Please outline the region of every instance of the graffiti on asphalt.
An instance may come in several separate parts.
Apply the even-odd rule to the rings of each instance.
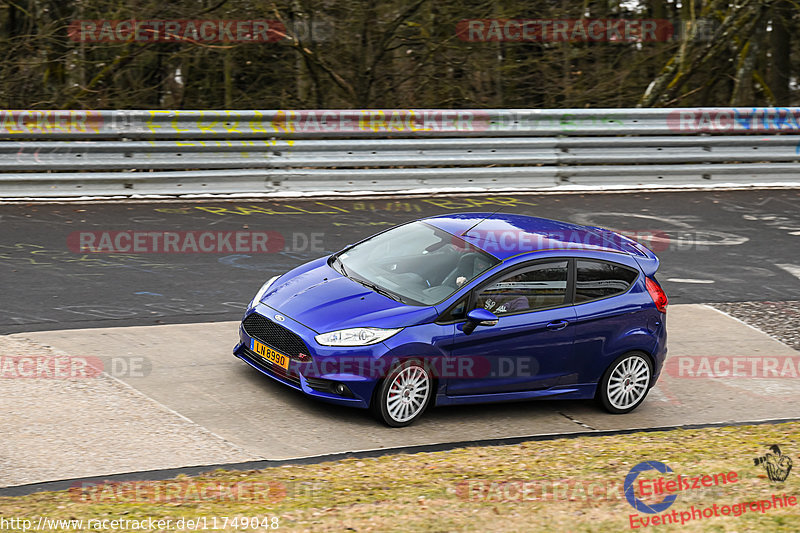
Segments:
[[[305,207],[286,203],[267,205],[229,206],[198,205],[173,208],[156,208],[155,211],[167,214],[189,214],[201,212],[222,216],[235,215],[241,216],[260,215],[330,215],[357,214],[367,212],[419,213],[426,209],[436,208],[450,210],[491,208],[492,211],[524,205],[536,207],[536,203],[513,197],[487,197],[485,198],[429,198],[417,200],[365,201],[348,202],[347,207],[319,201],[313,202],[314,208],[304,203]]]

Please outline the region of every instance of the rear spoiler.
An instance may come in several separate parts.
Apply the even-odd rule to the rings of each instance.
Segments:
[[[634,258],[639,265],[646,276],[652,278],[660,266],[660,262],[653,252],[643,245],[637,242],[634,246],[643,252],[645,256],[633,255]]]
[[[604,238],[615,244],[621,251],[628,252],[638,264],[647,277],[653,277],[660,266],[660,261],[650,249],[637,241],[620,233],[605,228],[597,227],[591,227],[591,229],[597,231]]]

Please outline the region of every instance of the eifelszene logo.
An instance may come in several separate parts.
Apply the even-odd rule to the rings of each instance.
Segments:
[[[623,487],[625,496],[630,505],[638,511],[650,514],[656,514],[662,512],[670,507],[675,501],[678,495],[674,494],[667,495],[661,502],[653,504],[647,504],[636,496],[635,489],[635,483],[640,473],[651,470],[655,470],[663,474],[673,472],[671,468],[662,462],[656,461],[645,461],[634,466],[626,476]]]
[[[662,474],[673,473],[672,469],[664,463],[656,461],[645,461],[634,466],[626,477],[623,488],[626,498],[632,507],[641,512],[649,514],[657,514],[663,512],[673,504],[677,498],[678,493],[687,491],[702,490],[739,481],[737,472],[732,471],[689,476],[680,474],[674,478],[661,476],[652,479],[640,479],[640,473],[652,470],[656,470]],[[659,496],[663,494],[663,499],[656,503],[647,503],[639,497]]]

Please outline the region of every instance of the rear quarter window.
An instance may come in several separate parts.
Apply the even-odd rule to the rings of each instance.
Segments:
[[[576,260],[576,269],[575,304],[609,297],[626,292],[638,276],[638,271],[628,267],[611,262],[588,260]]]

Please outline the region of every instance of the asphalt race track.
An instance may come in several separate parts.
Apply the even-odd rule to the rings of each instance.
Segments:
[[[160,443],[185,437],[188,425],[170,434],[168,423],[192,423],[197,430],[190,435],[243,461],[287,459],[367,450],[524,436],[796,418],[800,386],[797,379],[703,378],[666,370],[644,404],[627,416],[608,415],[589,402],[547,401],[432,409],[416,424],[399,430],[382,427],[365,412],[319,403],[269,380],[231,355],[237,324],[247,302],[265,279],[396,224],[430,215],[463,211],[513,212],[608,227],[636,235],[655,250],[662,261],[658,276],[671,300],[668,322],[670,358],[770,358],[800,366],[797,350],[705,304],[719,302],[791,302],[800,299],[800,190],[571,195],[513,195],[354,200],[222,201],[0,205],[0,332],[8,343],[29,343],[27,349],[98,358],[117,356],[143,362],[142,371],[113,374],[114,384],[86,381],[73,387],[8,380],[0,399],[5,439],[0,445],[0,457],[14,457],[23,449],[27,471],[0,476],[0,486],[82,477],[144,470],[224,463],[186,445],[179,456],[160,452]],[[240,246],[217,253],[80,252],[81,238],[121,232],[263,232],[268,234],[265,254],[246,251]],[[73,457],[84,457],[86,442],[114,442],[113,429],[99,413],[115,408],[121,421],[145,404],[159,412],[161,422],[153,437],[137,436],[136,449],[126,455],[102,450],[78,470]],[[30,411],[21,404],[27,400],[43,416],[70,417],[76,405],[89,423],[74,445],[57,433],[57,425],[38,422],[39,433],[8,428],[27,428]],[[51,442],[57,442],[64,467],[46,466],[53,452]],[[101,390],[123,387],[118,404],[104,398]],[[49,385],[63,394],[58,398],[46,391]]]
[[[640,194],[511,195],[361,200],[226,201],[166,203],[9,204],[0,206],[0,290],[4,298],[0,316],[0,334],[24,331],[237,320],[255,291],[265,279],[393,225],[425,216],[462,211],[502,211],[540,216],[630,231],[649,242],[663,262],[658,276],[673,304],[742,301],[800,300],[800,192],[793,190],[654,193]],[[279,250],[263,253],[80,253],[67,247],[83,232],[237,231],[267,231]]]

